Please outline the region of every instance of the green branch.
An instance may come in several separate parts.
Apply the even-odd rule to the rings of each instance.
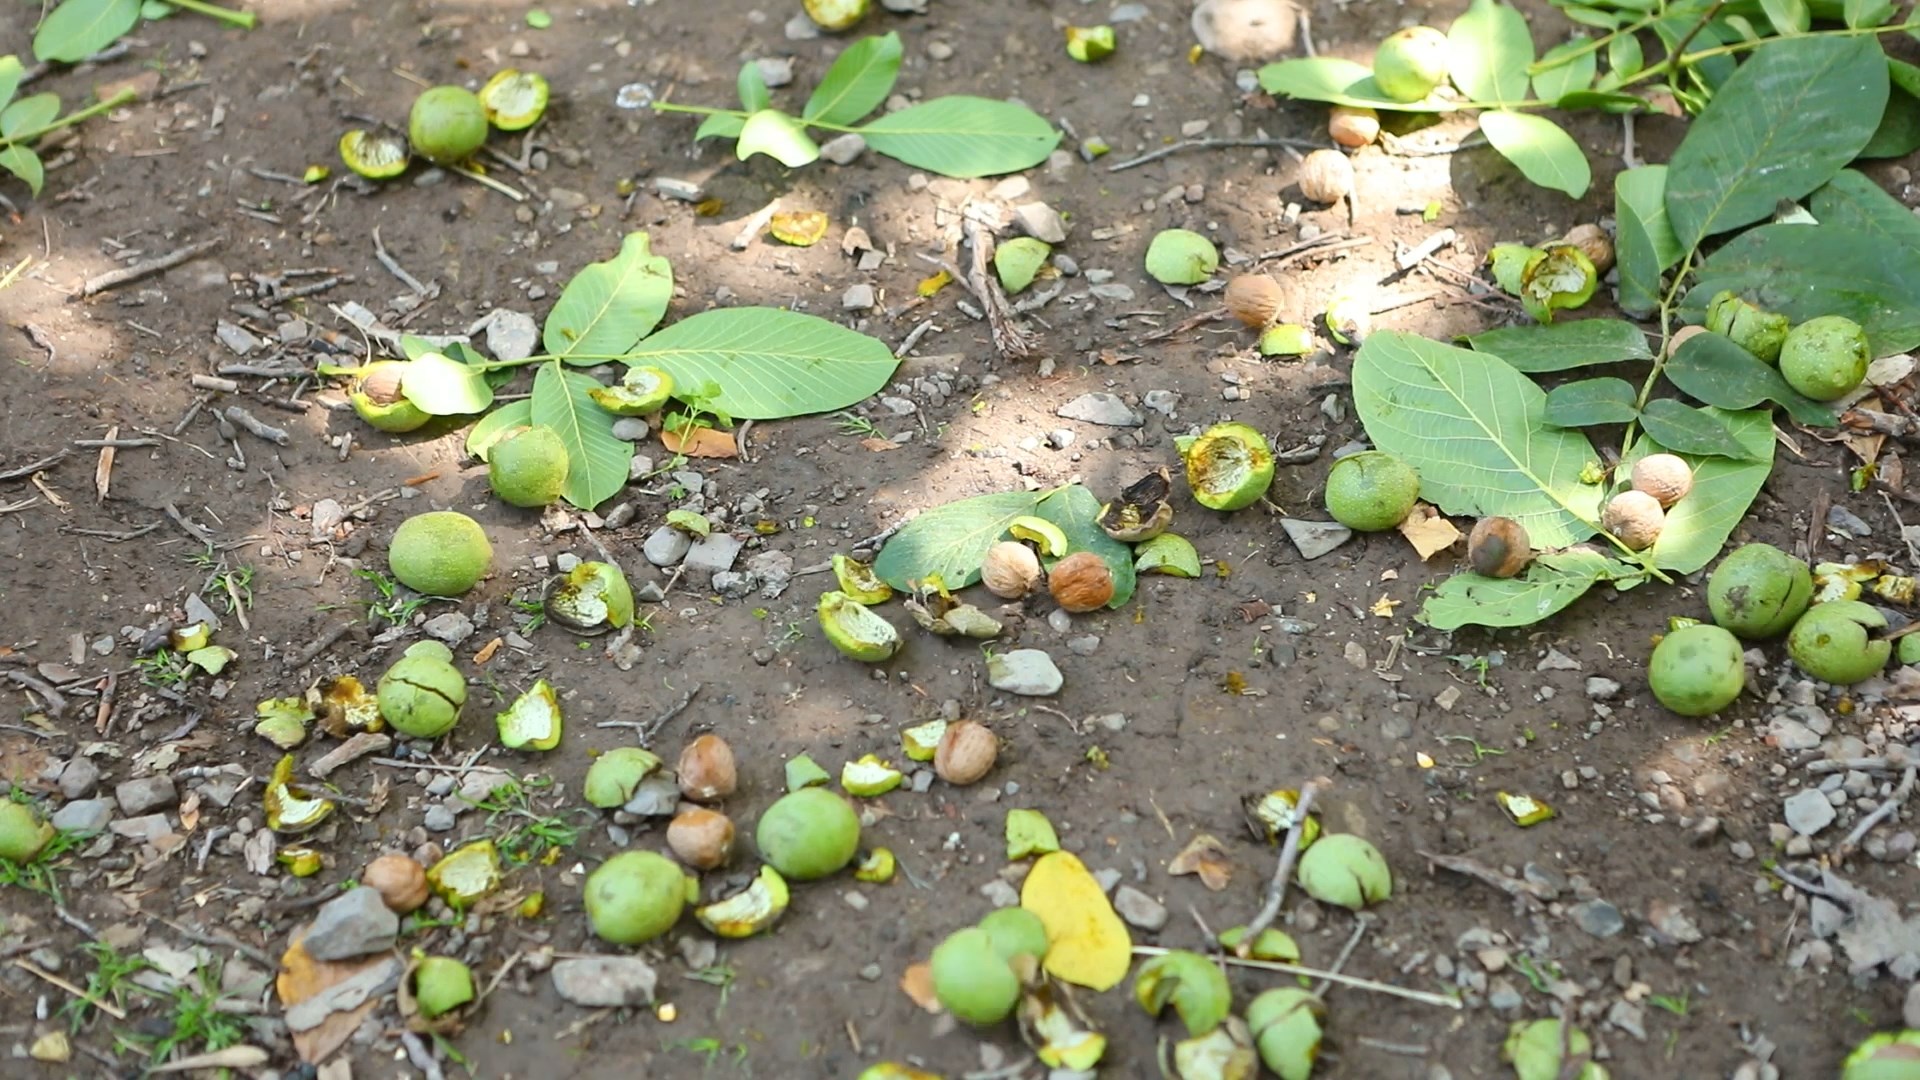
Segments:
[[[27,145],[49,133],[82,121],[96,115],[130,103],[138,98],[137,91],[126,87],[109,99],[67,115],[38,128],[29,129],[0,140],[0,146]]]
[[[257,23],[257,18],[253,13],[228,9],[200,0],[165,0],[172,6],[206,16],[243,29],[253,29]]]

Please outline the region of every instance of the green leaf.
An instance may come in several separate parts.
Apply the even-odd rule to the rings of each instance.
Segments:
[[[11,139],[21,135],[41,130],[59,118],[60,100],[56,93],[42,93],[19,99],[0,111],[0,138]]]
[[[992,544],[1005,537],[1008,526],[1015,518],[1035,513],[1041,494],[1037,492],[1003,492],[968,498],[930,508],[917,515],[888,540],[873,563],[874,573],[896,589],[907,590],[912,582],[938,576],[952,590],[977,582],[981,564]]]
[[[890,32],[884,36],[865,38],[842,52],[809,98],[803,110],[803,118],[810,123],[849,125],[870,113],[885,101],[897,78],[903,55],[902,42],[897,32]]]
[[[1920,147],[1920,100],[1897,86],[1891,90],[1879,125],[1873,136],[1857,156],[1863,159],[1878,159],[1902,157]]]
[[[1690,311],[1703,311],[1708,300],[1720,290],[1732,290],[1767,309],[1783,313],[1796,323],[1822,315],[1843,315],[1863,325],[1876,357],[1920,347],[1920,275],[1915,274],[1913,249],[1887,241],[1886,234],[1833,225],[1765,225],[1744,232],[1719,249],[1705,263],[1684,307]]]
[[[693,315],[648,338],[624,358],[628,364],[658,366],[673,376],[680,397],[688,393],[703,394],[706,402],[732,416],[744,419],[772,419],[841,409],[861,401],[883,387],[900,363],[884,343],[821,318],[778,309],[749,307],[716,310]]]
[[[1619,283],[1618,302],[1623,313],[1644,318],[1658,309],[1663,296],[1661,275],[1678,262],[1684,253],[1667,216],[1666,197],[1667,165],[1646,165],[1619,173],[1615,178],[1616,262]]]
[[[1623,34],[1612,39],[1608,46],[1608,60],[1609,74],[1615,82],[1638,74],[1644,67],[1644,53],[1637,35]]]
[[[1527,72],[1535,57],[1531,33],[1523,16],[1514,8],[1497,0],[1473,0],[1466,11],[1455,21],[1447,32],[1450,47],[1449,78],[1471,100],[1483,102],[1518,103],[1526,98],[1528,86]]]
[[[1135,592],[1136,580],[1131,548],[1107,535],[1097,524],[1102,503],[1089,489],[1080,485],[1069,485],[1041,495],[1034,513],[1060,527],[1068,542],[1067,554],[1082,551],[1090,551],[1100,556],[1112,572],[1115,589],[1113,597],[1106,606],[1110,609],[1120,609]],[[1044,560],[1049,569],[1058,562],[1059,557]]]
[[[1759,0],[1762,11],[1778,36],[1785,37],[1804,33],[1811,27],[1811,14],[1804,0]]]
[[[1556,107],[1564,111],[1571,111],[1592,109],[1612,114],[1645,113],[1653,111],[1651,105],[1645,99],[1632,94],[1594,90],[1583,90],[1567,93],[1556,103]]]
[[[1651,439],[1675,452],[1706,457],[1724,457],[1745,460],[1752,456],[1727,426],[1729,414],[1717,409],[1692,407],[1670,397],[1650,401],[1640,414],[1641,427]]]
[[[1585,5],[1559,5],[1563,13],[1571,22],[1606,30],[1615,30],[1625,21],[1617,14],[1586,6]]]
[[[1583,197],[1591,182],[1590,166],[1582,149],[1566,131],[1545,117],[1505,110],[1483,112],[1479,119],[1481,130],[1493,147],[1516,166],[1527,179],[1540,186],[1563,192],[1575,198]]]
[[[1780,199],[1798,199],[1826,182],[1867,144],[1877,126],[1888,95],[1888,73],[1881,47],[1870,37],[1803,36],[1772,41],[1755,49],[1694,122],[1670,160],[1665,202],[1675,233],[1683,247],[1695,247],[1703,238],[1770,217]]]
[[[25,182],[34,195],[40,194],[44,180],[44,167],[38,155],[31,148],[16,144],[0,148],[0,169],[4,169]]]
[[[738,138],[745,127],[745,118],[729,113],[716,113],[707,115],[696,130],[695,141],[710,138]]]
[[[510,431],[532,424],[532,404],[529,398],[507,403],[492,411],[469,429],[465,443],[466,450],[471,456],[487,462],[492,445]]]
[[[771,100],[770,93],[757,60],[749,60],[742,65],[737,77],[737,91],[743,111],[753,113],[767,108]]]
[[[568,449],[569,467],[563,498],[580,509],[591,509],[619,492],[627,482],[634,445],[614,437],[612,431],[615,418],[594,403],[587,392],[601,385],[587,375],[565,369],[562,365],[550,362],[539,365],[531,394],[530,423],[554,429]]]
[[[1430,100],[1414,103],[1398,102],[1384,94],[1375,82],[1369,67],[1333,56],[1281,61],[1259,68],[1258,77],[1262,88],[1273,96],[1384,110],[1421,113],[1455,112],[1457,105]]]
[[[1663,372],[1675,386],[1704,403],[1725,409],[1748,409],[1770,400],[1783,405],[1794,419],[1811,426],[1833,427],[1836,421],[1830,408],[1796,393],[1776,370],[1720,334],[1702,333],[1687,337],[1667,363]]]
[[[1848,27],[1855,29],[1882,26],[1894,14],[1895,5],[1887,0],[1844,0],[1843,9],[1843,20]]]
[[[1584,465],[1595,456],[1589,442],[1577,432],[1549,429],[1544,422],[1544,393],[1534,382],[1494,356],[1461,349],[1400,332],[1377,332],[1367,338],[1355,359],[1352,382],[1355,407],[1373,444],[1410,462],[1421,472],[1421,496],[1450,514],[1474,517],[1501,515],[1519,520],[1539,548],[1565,547],[1593,535],[1598,512],[1599,488],[1580,481]]]
[[[1551,372],[1599,364],[1653,359],[1646,336],[1638,327],[1617,319],[1589,319],[1536,326],[1519,326],[1484,332],[1466,338],[1475,350],[1494,354],[1519,371],[1531,373]]]
[[[41,22],[33,41],[34,56],[41,61],[75,63],[107,47],[134,27],[138,20],[141,0],[65,0]]]
[[[860,129],[870,148],[912,166],[954,178],[972,178],[1020,171],[1044,161],[1062,137],[1046,120],[1020,104],[970,96],[951,96],[938,98],[881,117]]]
[[[1852,230],[1871,238],[1876,242],[1901,246],[1910,254],[1920,249],[1920,218],[1863,174],[1854,170],[1844,170],[1814,193],[1808,202],[1809,209],[1823,226]]]
[[[406,399],[427,413],[438,416],[453,416],[474,414],[482,411],[493,403],[493,391],[486,379],[484,370],[469,366],[439,353],[428,352],[410,361],[401,386]]]
[[[737,158],[744,161],[755,154],[764,153],[791,169],[811,163],[819,157],[819,148],[805,131],[800,121],[775,109],[763,109],[747,117],[738,136],[735,150]]]
[[[1545,423],[1560,428],[1573,428],[1610,424],[1623,424],[1634,420],[1639,412],[1636,404],[1637,392],[1633,385],[1620,378],[1605,377],[1577,381],[1557,386],[1547,394],[1543,414]]]
[[[0,106],[4,106],[12,100],[24,75],[24,67],[16,55],[9,54],[0,57]]]
[[[550,354],[572,363],[592,365],[623,355],[660,322],[672,297],[673,277],[668,259],[651,254],[648,233],[636,232],[626,235],[619,253],[608,261],[590,264],[574,275],[547,316],[543,329],[543,346]]]
[[[1541,61],[1541,65],[1553,64],[1553,67],[1543,67],[1532,78],[1533,93],[1542,101],[1556,102],[1569,92],[1587,90],[1592,85],[1597,69],[1597,53],[1590,38],[1579,35],[1547,51]],[[1581,54],[1563,62],[1561,58],[1575,53]]]
[[[1447,631],[1470,625],[1493,627],[1518,627],[1538,623],[1570,605],[1599,581],[1628,579],[1638,573],[1637,569],[1590,547],[1577,547],[1566,551],[1544,554],[1534,560],[1523,575],[1502,580],[1469,573],[1456,574],[1440,584],[1426,600],[1419,615],[1420,621],[1438,630]]]
[[[1708,415],[1717,416],[1745,450],[1744,460],[1691,455],[1649,439],[1641,439],[1623,459],[1622,466],[1627,469],[1643,456],[1663,452],[1679,453],[1693,469],[1693,485],[1688,495],[1669,510],[1658,541],[1648,553],[1657,567],[1684,575],[1702,569],[1717,557],[1771,473],[1774,450],[1773,422],[1769,409],[1730,413],[1707,409]]]

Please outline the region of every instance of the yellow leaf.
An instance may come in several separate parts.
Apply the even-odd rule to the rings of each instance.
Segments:
[[[1370,607],[1371,613],[1378,617],[1391,618],[1395,608],[1401,605],[1403,601],[1393,599],[1384,594]]]
[[[953,280],[953,276],[944,269],[933,275],[923,280],[917,286],[917,294],[923,298],[931,298]]]
[[[1037,859],[1023,884],[1021,905],[1039,918],[1046,929],[1050,947],[1044,961],[1047,972],[1060,980],[1103,992],[1123,981],[1130,967],[1132,946],[1128,930],[1112,908],[1103,889],[1078,858],[1069,852],[1057,851]]]
[[[1412,545],[1423,561],[1430,559],[1433,555],[1450,547],[1460,538],[1461,534],[1451,521],[1441,515],[1432,507],[1423,503],[1417,505],[1404,521],[1399,524],[1398,530]]]

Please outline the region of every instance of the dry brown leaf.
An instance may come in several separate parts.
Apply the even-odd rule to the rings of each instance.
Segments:
[[[1398,530],[1412,545],[1423,561],[1450,547],[1459,540],[1462,535],[1456,526],[1429,504],[1418,503],[1408,517],[1397,526]]]
[[[185,831],[190,833],[196,828],[200,815],[200,796],[197,791],[189,793],[179,806],[179,815],[182,827]]]
[[[371,967],[389,961],[386,955],[378,954],[350,961],[328,962],[316,960],[304,949],[304,929],[281,957],[281,970],[276,979],[276,988],[283,1007],[296,1004]],[[292,1033],[293,1044],[304,1061],[317,1064],[331,1055],[350,1038],[365,1018],[382,1000],[375,998],[352,1010],[334,1012],[313,1029]]]
[[[1174,876],[1197,875],[1210,891],[1219,892],[1226,888],[1232,876],[1232,867],[1227,851],[1219,839],[1210,834],[1197,834],[1169,864],[1168,872]]]
[[[899,445],[889,440],[875,437],[869,437],[860,440],[860,445],[867,450],[874,452],[884,452],[897,450]]]
[[[1842,441],[1859,459],[1862,463],[1871,463],[1876,461],[1887,437],[1881,433],[1859,434],[1847,435]]]
[[[660,434],[662,443],[667,450],[693,458],[734,458],[738,456],[738,448],[734,437],[731,433],[708,427],[696,427],[683,434],[662,430]]]
[[[902,991],[918,1006],[929,1013],[937,1013],[942,1010],[934,993],[930,963],[926,962],[918,962],[909,966],[902,975],[899,985]]]

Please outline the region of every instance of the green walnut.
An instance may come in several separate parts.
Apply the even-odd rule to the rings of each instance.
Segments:
[[[1284,1080],[1309,1080],[1320,1049],[1326,1008],[1320,997],[1298,987],[1280,987],[1263,992],[1249,1003],[1246,1012],[1246,1024],[1256,1044],[1262,1063]]]
[[[849,864],[857,854],[860,832],[859,820],[850,804],[837,794],[820,787],[805,787],[780,797],[763,813],[756,826],[755,840],[763,858],[785,877],[797,881],[815,880],[837,872]]]
[[[1790,328],[1790,321],[1785,315],[1769,312],[1744,300],[1728,289],[1715,294],[1707,308],[1705,325],[1707,330],[1723,335],[1753,355],[1769,363],[1777,362]]]
[[[956,931],[934,949],[930,963],[931,973],[936,999],[955,1017],[967,1023],[982,1026],[998,1023],[1011,1014],[1020,997],[1020,979],[1007,960],[997,952],[990,937],[977,927]]]
[[[479,97],[462,87],[446,85],[431,88],[416,97],[409,116],[409,140],[413,150],[434,163],[445,166],[461,164],[473,156],[484,143],[488,132],[487,113]]]
[[[1920,1031],[1910,1030],[1877,1032],[1859,1044],[1843,1062],[1840,1080],[1920,1080]]]
[[[1358,911],[1370,904],[1391,898],[1392,875],[1383,855],[1367,840],[1352,834],[1323,834],[1300,858],[1296,873],[1303,888],[1316,900]]]
[[[1399,525],[1413,509],[1419,494],[1419,476],[1413,466],[1390,454],[1380,451],[1366,451],[1341,458],[1330,471],[1325,490],[1325,504],[1330,514],[1342,524],[1357,531],[1383,531]]]
[[[585,884],[584,905],[592,930],[603,940],[620,945],[637,945],[657,938],[676,925],[687,901],[688,881],[680,867],[662,855],[649,851],[627,851],[613,856],[590,874]]]
[[[1780,349],[1779,360],[1781,374],[1796,391],[1817,401],[1831,401],[1849,394],[1864,381],[1871,357],[1869,343],[1863,328],[1853,320],[1840,316],[1821,316],[1806,321],[1788,332]]]
[[[446,956],[425,956],[418,960],[412,972],[414,1002],[421,1016],[431,1020],[474,1000],[475,992],[471,970],[462,962]]]
[[[809,18],[824,30],[837,33],[852,28],[866,16],[870,7],[870,0],[803,0],[804,9]]]
[[[1215,425],[1204,432],[1183,452],[1186,475],[1196,501],[1213,510],[1234,511],[1251,505],[1266,494],[1274,478],[1274,459],[1266,438],[1257,430],[1245,424],[1230,422]]]
[[[977,927],[988,935],[996,952],[1010,963],[1015,956],[1028,955],[1043,961],[1050,944],[1045,926],[1038,916],[1022,907],[1014,906],[997,909],[981,919]]]
[[[1769,544],[1753,543],[1741,546],[1727,556],[1713,572],[1708,581],[1708,604],[1715,623],[1740,637],[1751,640],[1771,638],[1787,632],[1809,607],[1812,594],[1812,575],[1806,563]]]
[[[387,433],[406,433],[422,427],[433,418],[430,414],[406,398],[402,391],[404,377],[409,366],[407,361],[383,360],[367,365],[362,371],[358,382],[349,394],[349,400],[357,415],[372,427]]]
[[[0,860],[20,864],[28,863],[34,860],[55,835],[56,831],[51,825],[41,820],[29,804],[0,799]]]
[[[454,511],[432,511],[409,518],[395,532],[388,549],[388,565],[395,580],[423,595],[449,597],[461,595],[474,587],[490,568],[492,548],[484,529],[470,517]]]
[[[612,749],[598,756],[589,767],[583,786],[583,796],[590,805],[603,809],[619,808],[632,799],[640,783],[663,766],[662,759],[643,748],[630,746]]]
[[[1414,26],[1396,32],[1385,39],[1376,51],[1373,64],[1374,81],[1382,93],[1391,100],[1408,104],[1424,99],[1446,80],[1448,73],[1448,43],[1444,34],[1432,27]]]
[[[1894,644],[1889,640],[1870,636],[1872,631],[1885,629],[1888,624],[1884,615],[1867,603],[1855,600],[1844,600],[1813,605],[1793,626],[1788,636],[1788,651],[1797,666],[1813,678],[1837,685],[1858,683],[1880,672],[1887,664]]]
[[[415,653],[409,650],[384,673],[378,682],[377,697],[381,716],[395,729],[415,738],[437,738],[455,725],[467,695],[466,680],[453,665],[429,653]]]
[[[488,482],[495,495],[508,504],[523,508],[544,508],[561,496],[570,470],[570,458],[566,444],[558,433],[549,427],[537,425],[523,428],[493,444],[488,455]]]
[[[1744,656],[1739,640],[1729,631],[1719,626],[1697,623],[1668,632],[1656,647],[1648,663],[1648,679],[1653,694],[1667,709],[1684,716],[1707,716],[1724,708],[1738,697],[1745,684]]]

